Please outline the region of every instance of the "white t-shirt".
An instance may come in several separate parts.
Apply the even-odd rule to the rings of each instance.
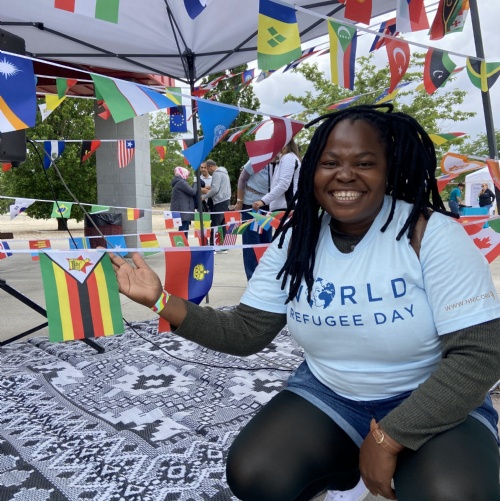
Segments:
[[[325,214],[317,248],[314,272],[315,281],[309,305],[307,301],[307,289],[304,281],[297,297],[285,306],[287,292],[280,289],[281,281],[275,278],[284,263],[288,246],[289,234],[281,250],[277,239],[264,254],[241,300],[246,305],[276,313],[286,313],[290,333],[304,349],[305,357],[312,372],[320,381],[342,396],[355,400],[372,400],[385,398],[414,389],[432,373],[441,358],[441,348],[438,336],[500,317],[500,302],[493,283],[487,262],[458,222],[438,213],[433,214],[428,223],[422,242],[419,261],[406,235],[398,242],[396,236],[404,224],[411,208],[410,204],[398,200],[393,220],[383,234],[380,230],[389,215],[391,199],[387,196],[382,208],[369,231],[350,254],[342,254],[333,244],[328,223],[330,218]]]

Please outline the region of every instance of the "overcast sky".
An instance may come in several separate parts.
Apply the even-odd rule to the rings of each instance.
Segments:
[[[283,103],[283,99],[287,94],[300,95],[304,93],[310,84],[300,75],[290,71],[285,73],[280,69],[264,81],[253,84],[254,92],[261,102],[260,111],[280,116],[301,111],[298,103]],[[460,123],[442,123],[442,130],[429,132],[465,132],[473,138],[478,134],[486,132],[484,118],[481,91],[472,85],[465,69],[456,76],[455,82],[446,84],[444,89],[449,90],[455,87],[466,89],[468,94],[463,106],[464,111],[477,111],[476,117]],[[479,12],[483,44],[486,62],[500,62],[500,0],[477,0]],[[469,56],[476,56],[476,54],[470,13],[462,33],[449,34],[439,41],[430,41],[426,31],[404,34],[406,41],[413,41],[430,46]],[[500,130],[500,77],[490,92],[495,128]],[[357,56],[368,54],[374,35],[367,34],[359,37],[357,48]],[[309,61],[318,63],[329,79],[330,69],[329,54],[320,57],[312,56]],[[375,64],[381,67],[388,66],[386,48],[378,49],[375,59]],[[459,66],[465,66],[466,57],[450,54],[451,59]],[[431,6],[428,16],[431,24],[435,14],[435,2],[425,2]],[[394,16],[392,14],[372,20],[372,24],[378,27],[383,20]],[[425,52],[425,48],[410,45],[411,52]],[[303,49],[318,45],[312,42],[302,46]],[[327,37],[320,39],[324,43],[322,47],[327,47]],[[257,76],[261,70],[256,70]],[[255,67],[255,63],[248,66]]]

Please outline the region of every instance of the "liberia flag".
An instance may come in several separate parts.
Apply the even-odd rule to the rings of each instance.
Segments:
[[[118,140],[118,149],[117,153],[118,157],[118,164],[119,168],[123,168],[127,166],[133,158],[135,150],[135,140]]]
[[[122,317],[118,285],[111,262],[107,253],[97,254],[93,252],[57,252],[40,254],[40,264],[45,295],[49,328],[49,341],[57,342],[114,335],[124,333],[124,325]]]

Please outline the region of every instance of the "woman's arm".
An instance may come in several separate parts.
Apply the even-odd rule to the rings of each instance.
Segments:
[[[272,313],[241,304],[231,311],[221,311],[206,307],[201,307],[175,296],[169,296],[159,314],[163,318],[169,322],[176,333],[186,338],[211,349],[237,355],[243,356],[258,352],[270,343],[286,323],[286,314]],[[119,291],[135,302],[150,308],[156,305],[162,294],[162,284],[157,274],[152,270],[139,253],[132,253],[133,266],[117,254],[110,253],[111,261],[118,281]]]
[[[271,191],[264,196],[261,200],[265,205],[269,205],[269,204],[283,195],[287,190],[293,178],[296,158],[294,154],[290,153],[283,156],[280,161],[278,183],[273,187]]]
[[[488,391],[500,378],[500,318],[491,321],[440,336],[443,350],[442,360],[432,375],[422,384],[401,404],[380,421],[380,425],[394,440],[415,451],[434,435],[456,426],[462,422],[473,409],[481,405]]]

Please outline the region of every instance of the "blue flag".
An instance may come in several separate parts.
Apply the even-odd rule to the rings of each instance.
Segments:
[[[36,84],[32,61],[30,60],[8,54],[1,54],[0,65],[0,132],[9,132],[29,128],[35,126],[37,109],[36,96]]]
[[[179,107],[170,108],[169,113],[170,111],[170,133],[183,133],[187,132],[186,111],[185,106],[177,106]]]
[[[194,19],[205,9],[206,5],[212,0],[184,0],[184,4],[187,12],[191,19]]]
[[[235,108],[223,106],[207,101],[200,100],[198,103],[198,112],[204,135],[202,140],[201,140],[182,152],[192,167],[196,170],[214,147],[221,139],[240,111]]]
[[[44,151],[45,149],[44,158],[44,168],[47,169],[50,167],[52,161],[56,159],[63,153],[65,146],[65,141],[44,141]]]

